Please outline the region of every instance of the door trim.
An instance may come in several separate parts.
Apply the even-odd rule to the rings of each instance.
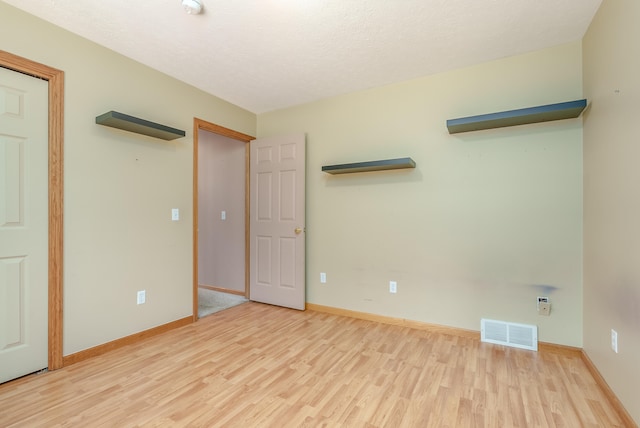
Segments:
[[[49,98],[48,107],[48,163],[49,167],[48,178],[49,185],[48,198],[49,209],[48,232],[49,241],[48,252],[48,370],[55,370],[63,367],[63,307],[62,303],[63,289],[63,176],[64,106],[64,72],[10,53],[0,50],[0,66],[48,81],[48,94]]]
[[[249,241],[250,200],[249,193],[250,186],[249,181],[250,177],[249,173],[250,163],[250,143],[255,137],[226,128],[198,118],[194,118],[193,139],[193,321],[198,321],[198,136],[199,130],[203,130],[236,140],[240,141],[245,143],[245,291],[244,295],[247,299],[249,295]]]

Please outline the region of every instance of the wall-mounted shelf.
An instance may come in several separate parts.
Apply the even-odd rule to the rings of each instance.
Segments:
[[[342,164],[322,166],[322,171],[331,174],[339,174],[388,170],[399,169],[416,168],[416,163],[411,158],[407,157],[405,158],[391,159]]]
[[[447,127],[450,134],[496,128],[513,126],[533,123],[559,120],[578,117],[588,104],[586,99],[527,108],[494,113],[447,120]]]
[[[171,140],[183,137],[186,135],[185,131],[173,128],[135,117],[114,111],[110,111],[95,118],[96,123],[102,125],[116,128],[135,133],[141,134],[166,140]]]

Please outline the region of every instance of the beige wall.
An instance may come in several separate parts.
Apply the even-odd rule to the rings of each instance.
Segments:
[[[198,141],[198,204],[199,212],[198,221],[199,271],[198,278],[199,284],[224,288],[244,292],[245,286],[245,143],[209,132],[200,130]],[[222,210],[226,215],[226,219],[222,220]]]
[[[638,163],[640,152],[637,123],[640,116],[639,98],[640,92],[640,26],[640,3],[634,0],[603,1],[584,39],[584,89],[592,104],[585,117],[584,132],[584,209],[585,213],[584,312],[584,349],[635,420],[640,423],[640,252],[640,196],[640,170]],[[610,344],[611,329],[618,331],[619,353],[613,353]]]
[[[62,30],[0,2],[0,48],[7,51],[65,71],[65,75],[64,274],[64,355],[69,354],[187,316],[192,315],[192,138],[193,118],[198,117],[247,134],[255,134],[255,115]],[[95,125],[95,116],[111,109],[186,130],[187,137],[168,142]],[[147,304],[136,306],[136,292],[143,289],[147,291]],[[181,221],[170,221],[172,208],[180,208]]]
[[[258,116],[258,137],[307,132],[307,299],[310,303],[477,330],[483,317],[538,325],[541,341],[582,346],[582,119],[454,135],[447,134],[445,121],[452,118],[582,98],[581,44],[575,43],[381,88],[346,95]],[[321,165],[401,157],[410,156],[418,163],[415,170],[380,172],[333,176],[321,172]],[[552,298],[552,316],[537,316],[535,301],[540,294]],[[398,294],[388,293],[388,281],[398,281]],[[327,284],[319,284],[319,272],[327,272]]]

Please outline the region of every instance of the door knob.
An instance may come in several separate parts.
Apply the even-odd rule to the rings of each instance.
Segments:
[[[298,227],[299,228],[295,228],[295,230],[294,230],[296,234],[300,234],[303,230],[302,228]]]

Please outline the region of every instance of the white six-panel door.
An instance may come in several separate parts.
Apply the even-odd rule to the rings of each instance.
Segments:
[[[0,67],[0,383],[47,367],[48,355],[48,113],[48,82]]]
[[[302,310],[305,310],[305,134],[282,137],[263,138],[251,141],[250,226],[250,300]]]

